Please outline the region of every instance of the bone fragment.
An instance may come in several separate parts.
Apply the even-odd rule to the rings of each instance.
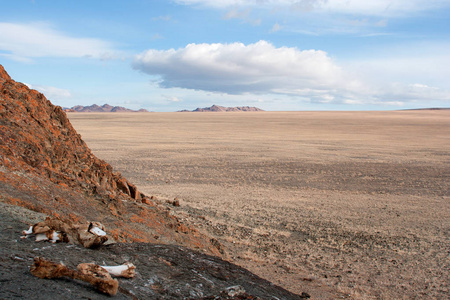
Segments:
[[[81,229],[78,233],[78,239],[77,237],[78,242],[86,248],[96,248],[100,246],[108,240],[108,236],[100,236],[93,234],[88,231],[81,231]]]
[[[77,266],[77,270],[83,274],[98,277],[107,278],[112,279],[110,275],[105,269],[98,265],[91,263],[82,263]]]
[[[38,233],[40,234],[36,234],[36,242],[43,241],[47,241],[48,239],[47,235],[44,233]]]
[[[55,243],[59,241],[62,241],[62,233],[56,231],[52,231],[54,232],[52,233],[50,241],[53,243]]]
[[[29,226],[31,227],[27,230],[23,230],[22,233],[24,235],[31,235],[33,232],[33,226]]]
[[[100,266],[103,268],[110,274],[116,277],[133,278],[135,275],[135,271],[136,267],[131,263],[128,262],[118,266]]]
[[[98,247],[107,241],[109,239],[106,235],[105,227],[99,222],[87,222],[83,224],[74,224],[70,221],[63,221],[58,218],[54,218],[47,217],[45,221],[37,223],[29,227],[29,229],[22,232],[25,238],[32,234],[36,234],[36,241],[43,241],[48,240],[54,243],[58,241],[61,241],[80,244],[87,248],[93,248]]]
[[[98,227],[92,227],[89,231],[89,232],[98,236],[106,236],[106,232],[101,229]]]
[[[59,241],[64,241],[64,234],[60,232],[52,230],[51,230],[44,233],[40,233],[36,234],[36,241],[46,241],[48,240],[52,242],[53,243],[55,243]]]
[[[37,277],[50,279],[55,278],[67,277],[84,281],[91,284],[100,291],[111,296],[116,295],[118,288],[118,281],[114,279],[103,269],[99,266],[95,265],[96,267],[85,273],[78,270],[72,270],[61,264],[57,264],[39,257],[36,257],[30,270],[33,275]]]
[[[124,264],[117,266],[101,266],[91,263],[83,263],[78,265],[77,267],[78,271],[79,271],[85,274],[89,274],[97,272],[105,272],[116,277],[133,278],[135,275],[135,271],[136,267],[131,263],[128,262]]]

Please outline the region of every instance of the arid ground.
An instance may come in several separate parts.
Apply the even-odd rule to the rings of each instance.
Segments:
[[[69,113],[70,121],[96,155],[110,163],[148,195],[155,195],[162,202],[179,198],[181,206],[172,208],[173,213],[215,237],[227,248],[230,260],[294,292],[306,291],[317,299],[333,298],[378,299],[449,299],[450,288],[450,109],[388,112],[280,112],[214,113]]]

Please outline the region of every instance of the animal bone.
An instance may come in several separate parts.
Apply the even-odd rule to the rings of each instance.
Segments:
[[[48,238],[46,234],[44,233],[39,233],[41,234],[37,234],[36,237],[36,242],[40,241],[44,241],[48,240]]]
[[[74,236],[76,232],[76,224],[75,226],[70,222],[66,222],[62,221],[57,218],[53,218],[47,217],[45,221],[39,222],[33,225],[27,230],[22,231],[22,234],[26,236],[33,234],[37,235],[39,234],[46,233],[52,230],[65,233],[70,236]]]
[[[48,240],[52,242],[53,243],[55,243],[59,241],[65,241],[66,239],[66,237],[64,233],[52,230],[50,230],[44,233],[40,233],[36,234],[36,241],[46,241]]]
[[[102,267],[98,265],[91,263],[82,263],[77,266],[77,270],[83,274],[88,275],[99,277],[112,279],[112,278],[108,272]]]
[[[23,230],[22,233],[24,235],[31,235],[33,232],[33,226],[29,226],[31,227],[27,230]]]
[[[103,232],[104,228],[102,224],[103,231],[101,228],[100,228],[96,226],[92,223],[90,225],[90,229],[88,229],[89,232],[98,236],[106,236],[106,232],[104,230]]]
[[[112,275],[117,277],[132,278],[135,276],[135,271],[136,267],[131,263],[128,262],[118,266],[100,266],[103,268],[109,273]]]
[[[99,246],[106,242],[108,238],[106,235],[105,228],[100,222],[87,222],[83,224],[73,224],[69,221],[63,221],[57,218],[53,218],[47,217],[45,221],[37,223],[28,229],[23,231],[24,238],[31,234],[36,234],[36,241],[51,240],[53,243],[59,240],[66,242],[77,243],[82,245],[87,248],[94,248]],[[53,233],[57,231],[57,234]]]
[[[22,233],[23,235],[27,235],[44,233],[50,230],[50,227],[46,225],[45,224],[45,220],[44,222],[40,222],[35,224],[36,225],[29,226],[31,227],[27,230],[23,230]]]
[[[122,265],[116,266],[101,266],[91,263],[82,263],[77,266],[78,271],[79,271],[85,274],[90,274],[93,272],[98,272],[98,268],[102,269],[104,273],[105,272],[116,277],[133,278],[135,275],[135,271],[136,267],[131,263],[126,263]]]
[[[93,226],[91,222],[87,227],[85,226],[80,226],[77,232],[78,233],[77,238],[78,242],[82,244],[85,248],[94,248],[98,247],[108,240],[108,237],[106,236],[106,232],[99,228],[99,226]],[[100,235],[95,233],[95,232],[100,233],[104,233],[104,235]],[[98,224],[103,228],[105,228],[99,222]]]
[[[57,264],[39,257],[34,259],[34,264],[32,265],[30,270],[33,275],[37,277],[50,279],[55,278],[67,277],[84,281],[91,284],[100,291],[113,297],[117,293],[118,287],[118,280],[112,279],[108,272],[107,272],[98,265],[93,265],[96,266],[88,271],[71,270],[61,263],[62,264]]]

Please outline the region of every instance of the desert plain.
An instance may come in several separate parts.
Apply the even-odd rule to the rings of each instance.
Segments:
[[[147,195],[154,195],[161,203],[178,198],[180,207],[168,206],[173,214],[220,241],[227,251],[227,259],[293,292],[307,292],[315,299],[449,299],[450,289],[450,110],[413,110],[376,112],[310,112],[170,113],[68,113],[70,121],[96,156],[107,161]]]

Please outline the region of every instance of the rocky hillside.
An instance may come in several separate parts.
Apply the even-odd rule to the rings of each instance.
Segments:
[[[264,111],[260,109],[259,108],[246,106],[238,107],[226,107],[215,105],[210,106],[212,107],[198,108],[192,111],[195,112],[249,112]],[[188,112],[188,110],[184,110],[181,112]]]
[[[0,278],[0,299],[93,299],[110,299],[111,297],[101,294],[87,283],[66,279],[41,279],[33,276],[29,271],[35,257],[39,256],[57,263],[63,262],[69,269],[75,269],[78,264],[88,262],[103,265],[119,265],[127,261],[136,265],[136,276],[131,279],[118,278],[119,284],[118,292],[112,299],[202,299],[206,300],[221,299],[304,299],[309,297],[306,293],[300,296],[293,294],[258,277],[246,270],[216,257],[206,255],[180,246],[145,243],[117,243],[104,246],[96,250],[87,249],[79,246],[60,243],[54,244],[43,242],[36,243],[33,238],[19,239],[20,232],[26,227],[26,223],[33,223],[43,219],[44,215],[19,207],[0,202]]]
[[[74,221],[95,220],[102,222],[108,229],[109,233],[119,241],[161,242],[182,245],[216,255],[224,255],[220,244],[201,234],[195,229],[180,222],[176,217],[172,216],[169,207],[161,205],[151,197],[140,193],[136,187],[104,161],[97,158],[73,128],[61,107],[55,106],[47,100],[43,94],[11,79],[2,66],[0,66],[0,194],[2,202],[18,205],[53,216],[57,216]]]
[[[119,279],[119,289],[115,299],[296,299],[309,298],[307,294],[295,295],[262,279],[239,267],[220,259],[226,255],[221,244],[180,221],[171,214],[170,204],[165,204],[139,192],[137,188],[107,163],[94,155],[73,128],[61,107],[54,106],[40,93],[12,80],[0,64],[0,229],[0,299],[72,299],[76,298],[103,299],[108,296],[100,294],[89,284],[67,279],[40,279],[30,274],[30,267],[37,256],[58,263],[62,262],[72,271],[80,263],[119,265],[127,261],[136,266],[136,276],[131,279]],[[42,220],[47,216],[52,216],[74,224],[86,221],[99,221],[104,225],[109,236],[115,239],[95,250],[63,243],[35,242],[33,238],[20,239],[21,231]]]
[[[105,104],[101,106],[94,104],[93,105],[87,106],[83,106],[79,105],[64,109],[65,112],[149,112],[145,109],[140,109],[137,111],[125,108],[126,107],[116,106],[112,106],[108,104]]]

